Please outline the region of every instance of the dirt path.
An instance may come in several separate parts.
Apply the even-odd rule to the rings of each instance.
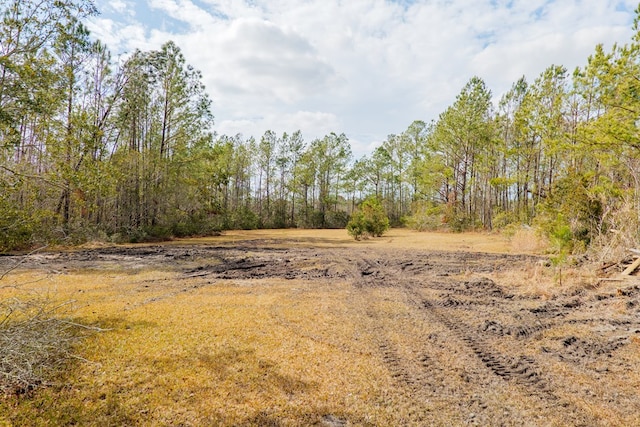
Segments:
[[[56,272],[91,269],[167,269],[179,271],[183,280],[201,280],[204,285],[218,280],[289,279],[317,281],[343,280],[352,284],[348,301],[355,318],[361,319],[361,333],[375,343],[376,355],[384,362],[397,388],[404,397],[399,418],[409,425],[442,424],[444,419],[459,425],[628,425],[640,423],[640,401],[636,396],[640,381],[637,371],[640,336],[640,290],[637,286],[611,290],[584,288],[546,299],[541,296],[521,294],[502,286],[494,280],[496,273],[507,270],[517,270],[540,260],[530,256],[457,252],[385,250],[381,248],[284,248],[255,243],[215,246],[154,246],[131,248],[110,248],[62,253],[0,258],[0,269],[6,269],[18,263],[24,268]],[[166,298],[191,290],[177,283],[175,292],[166,292]],[[357,342],[343,351],[359,351]]]

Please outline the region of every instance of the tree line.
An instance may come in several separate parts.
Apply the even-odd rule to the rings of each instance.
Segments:
[[[480,77],[472,77],[447,109],[431,122],[414,121],[400,134],[388,136],[371,154],[354,160],[347,135],[334,133],[306,142],[299,130],[279,135],[269,130],[257,138],[213,134],[213,114],[200,72],[187,64],[177,44],[168,41],[158,50],[134,52],[125,59],[113,59],[107,46],[92,38],[82,21],[97,11],[90,0],[10,0],[0,6],[0,251],[26,247],[42,242],[79,242],[89,239],[132,241],[210,233],[222,229],[289,227],[344,227],[363,201],[372,200],[383,207],[392,224],[418,228],[491,229],[527,224],[544,231],[562,250],[578,250],[612,241],[616,235],[636,241],[640,224],[640,32],[636,18],[632,40],[607,51],[599,45],[584,65],[571,73],[561,65],[551,65],[530,83],[523,76],[494,106],[492,93]]]

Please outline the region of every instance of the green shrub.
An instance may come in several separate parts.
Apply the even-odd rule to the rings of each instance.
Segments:
[[[584,252],[598,232],[604,213],[603,205],[596,195],[591,192],[588,177],[578,173],[572,173],[558,180],[554,185],[552,194],[543,201],[538,207],[538,214],[533,222],[549,239],[558,253],[580,253]]]
[[[482,223],[475,216],[471,216],[464,211],[460,203],[449,203],[443,206],[443,221],[449,228],[452,232],[461,232],[470,231],[482,228]]]
[[[314,229],[323,227],[324,216],[322,212],[310,207],[306,209],[302,209],[301,215],[298,219],[296,224],[298,228],[309,228]]]
[[[389,229],[389,219],[386,214],[382,205],[376,198],[370,198],[361,203],[357,211],[353,213],[346,227],[349,234],[357,240],[367,236],[380,237]]]
[[[410,228],[419,231],[424,231],[435,230],[443,226],[443,210],[441,205],[434,205],[433,203],[421,201],[413,203],[413,214],[405,219],[405,224]]]
[[[55,215],[45,210],[28,211],[24,211],[8,207],[0,203],[0,253],[17,250],[26,250],[41,245],[58,241],[60,237],[55,226],[57,219]]]
[[[519,228],[522,223],[527,221],[522,221],[519,217],[518,213],[513,211],[506,211],[496,208],[492,220],[492,228],[501,230],[513,228],[514,227]]]
[[[360,240],[365,235],[366,229],[364,213],[358,210],[359,211],[354,212],[347,224],[346,228],[349,234],[356,240]]]

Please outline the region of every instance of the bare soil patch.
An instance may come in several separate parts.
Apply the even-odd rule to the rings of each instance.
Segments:
[[[614,287],[578,285],[539,294],[503,281],[533,267],[550,269],[542,256],[476,251],[472,243],[448,243],[447,250],[428,249],[426,242],[402,246],[399,236],[361,245],[341,241],[342,237],[330,233],[306,238],[303,234],[263,235],[256,233],[239,237],[174,243],[162,245],[104,248],[0,258],[0,271],[20,262],[21,272],[69,275],[90,272],[136,275],[144,271],[166,271],[165,279],[138,280],[118,310],[127,322],[153,316],[154,305],[176,304],[188,297],[193,310],[230,310],[242,295],[252,295],[256,320],[265,317],[264,323],[244,321],[254,343],[263,335],[279,336],[270,359],[259,351],[231,345],[235,337],[217,332],[210,345],[225,341],[228,346],[190,356],[214,373],[196,383],[206,389],[240,377],[244,365],[259,360],[255,382],[264,389],[277,387],[248,409],[241,395],[222,403],[210,399],[210,407],[217,408],[212,415],[181,394],[172,397],[174,406],[160,415],[153,403],[138,400],[153,424],[296,425],[631,425],[640,424],[639,376],[640,322],[640,287],[632,283]],[[218,306],[204,303],[206,295],[223,295],[234,297]],[[318,352],[317,366],[296,352]],[[322,375],[345,378],[345,384],[326,379]],[[143,423],[131,414],[128,424]]]

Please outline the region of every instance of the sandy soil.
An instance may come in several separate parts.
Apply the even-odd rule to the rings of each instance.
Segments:
[[[349,304],[358,316],[362,332],[374,339],[377,356],[385,362],[397,388],[405,392],[407,411],[403,418],[408,424],[443,423],[442,414],[452,418],[452,424],[481,425],[630,425],[640,423],[638,356],[640,337],[640,287],[631,283],[597,286],[575,286],[551,295],[539,295],[499,283],[502,274],[545,264],[545,259],[537,255],[498,253],[507,249],[502,239],[483,236],[467,236],[453,244],[432,236],[429,244],[408,244],[393,235],[363,244],[355,244],[342,234],[324,235],[313,240],[301,233],[283,239],[271,233],[245,235],[231,233],[217,240],[207,239],[174,242],[170,244],[108,247],[31,255],[24,257],[0,257],[0,271],[20,263],[20,269],[51,271],[129,269],[166,269],[178,272],[184,280],[199,281],[204,286],[219,280],[233,280],[243,284],[258,279],[325,281],[349,281]],[[391,295],[386,303],[402,304],[406,316],[393,319],[392,329],[380,295]],[[358,424],[351,419],[325,418],[324,425]],[[358,351],[357,341],[343,351]],[[443,413],[434,412],[433,408],[442,407]]]

